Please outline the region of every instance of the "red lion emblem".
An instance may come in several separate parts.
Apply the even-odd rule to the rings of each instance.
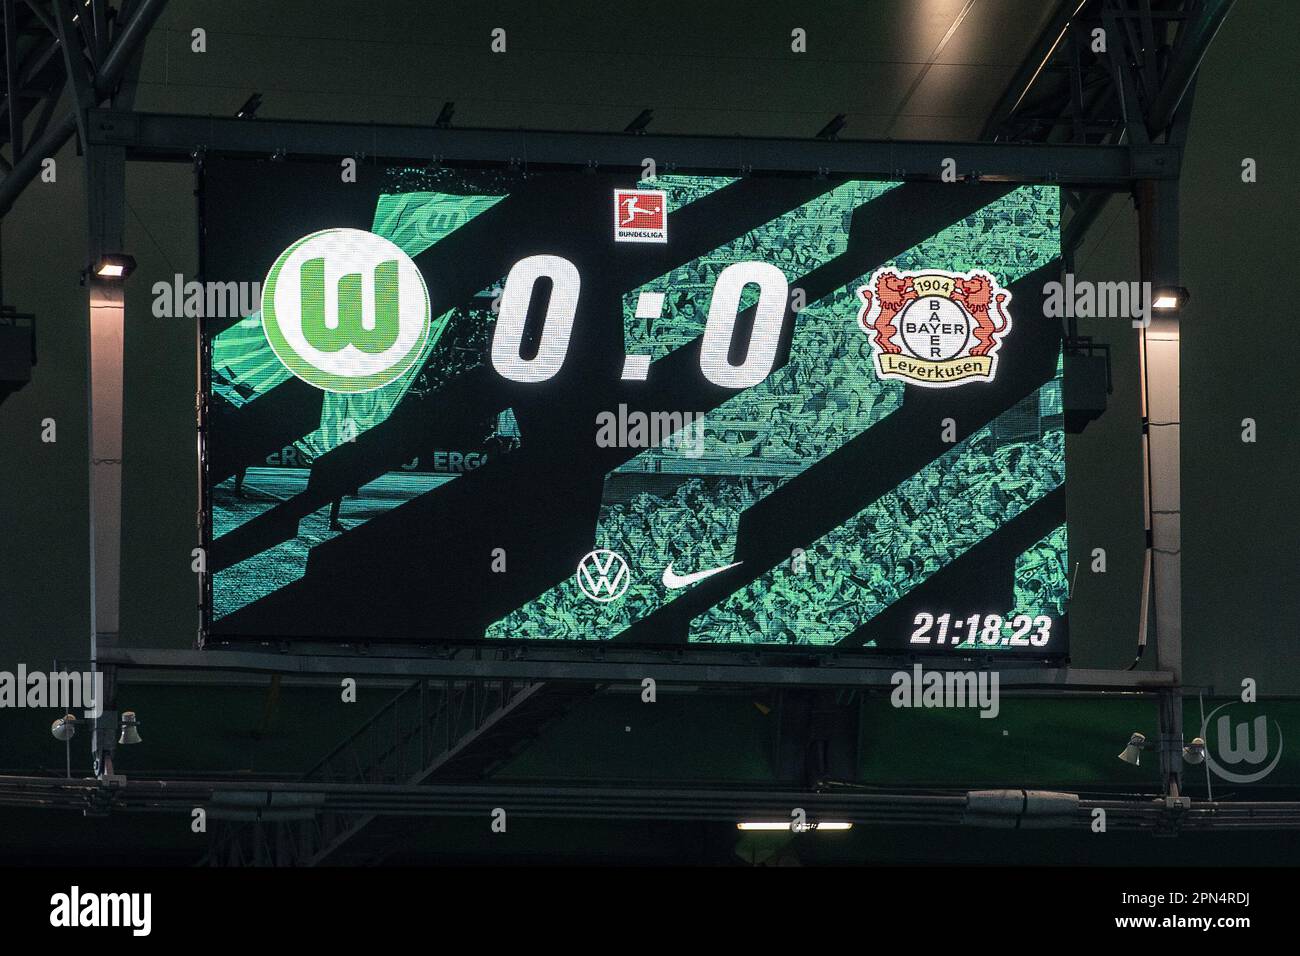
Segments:
[[[880,303],[880,312],[871,326],[865,325],[865,317],[870,313],[872,305],[872,291],[864,286],[858,290],[864,301],[862,316],[864,330],[874,330],[876,344],[886,353],[901,353],[901,348],[894,341],[899,329],[892,323],[895,316],[910,302],[919,297],[913,287],[913,277],[903,278],[893,272],[882,272],[877,279],[875,293]]]
[[[995,298],[991,296],[992,284],[988,276],[977,274],[969,279],[957,279],[952,298],[961,303],[976,321],[975,337],[978,343],[969,350],[972,356],[987,354],[996,344],[993,339],[994,334],[1004,332],[1009,322],[1002,307],[1008,296],[1000,291]],[[992,319],[990,309],[991,303],[1000,321],[996,324]]]

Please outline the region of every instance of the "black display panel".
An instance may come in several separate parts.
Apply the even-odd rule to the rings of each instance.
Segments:
[[[362,166],[354,183],[332,165],[208,160],[203,193],[206,286],[176,293],[205,315],[205,501],[208,514],[208,639],[418,642],[432,644],[563,642],[999,654],[1058,660],[1068,649],[1060,322],[1042,316],[1042,285],[1059,270],[1059,194],[1054,186],[877,182],[801,175],[729,176],[675,173],[644,182],[640,171]]]

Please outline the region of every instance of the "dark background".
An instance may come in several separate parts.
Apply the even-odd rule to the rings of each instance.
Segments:
[[[171,3],[146,44],[136,106],[143,110],[232,115],[254,89],[264,94],[263,117],[431,123],[445,100],[455,100],[458,125],[619,130],[644,107],[655,107],[655,132],[809,136],[839,111],[850,115],[843,137],[973,138],[1052,8],[1034,0],[830,2],[807,7],[769,3],[525,4],[233,0]],[[1300,694],[1300,601],[1295,572],[1300,523],[1291,493],[1298,459],[1295,315],[1290,288],[1295,256],[1297,56],[1300,4],[1239,0],[1202,62],[1182,176],[1182,279],[1193,295],[1182,322],[1183,626],[1186,682],[1230,694],[1250,676],[1265,695]],[[32,183],[3,223],[4,300],[40,317],[35,379],[0,409],[0,668],[88,655],[86,300],[75,279],[86,258],[81,162],[71,144],[59,154],[57,184]],[[194,196],[188,165],[130,164],[126,243],[140,265],[127,286],[121,640],[137,646],[189,647],[198,628],[190,563],[195,533],[193,324],[150,314],[152,283],[196,271]],[[1073,661],[1080,666],[1126,667],[1135,645],[1142,544],[1136,334],[1124,320],[1083,320],[1080,330],[1112,344],[1116,385],[1109,411],[1068,446],[1071,567],[1082,561],[1071,613]],[[132,686],[131,702],[154,728],[127,770],[300,771],[365,717],[336,706],[337,687],[293,689],[267,724],[265,681],[170,677]],[[532,755],[549,775],[581,776],[615,761],[623,773],[661,779],[723,764],[753,729],[752,703],[684,693],[681,706],[646,728],[615,698]],[[1031,720],[979,751],[977,734],[929,757],[934,776],[954,775],[953,750],[980,752],[996,780],[1127,782],[1113,756],[1131,728],[1155,732],[1147,712],[1081,714],[1074,703],[1040,702]],[[1295,840],[1282,836],[1114,843],[1104,850],[1077,837],[965,833],[946,842],[952,856],[986,860],[991,848],[1043,861],[1142,854],[1221,860],[1234,850],[1248,859],[1294,858]],[[34,847],[102,841],[106,855],[153,844],[184,855],[192,839],[183,820],[171,831],[148,819],[72,822],[53,832],[47,818],[12,814],[4,825],[6,839]],[[1098,218],[1077,257],[1077,278],[1121,282],[1137,279],[1136,218],[1129,198],[1117,195]],[[0,712],[0,768],[63,767],[44,712]],[[578,844],[635,855],[701,844],[629,826],[614,838],[592,824]],[[899,830],[870,838],[865,830],[842,845],[851,859],[931,856]],[[540,854],[576,846],[567,824],[536,830]],[[489,30],[508,29],[508,54],[489,53]],[[790,54],[790,29],[808,30],[809,53]],[[368,712],[393,692],[375,687],[355,707]],[[1242,157],[1257,159],[1259,182],[1241,183]],[[207,30],[208,53],[190,53],[190,30]],[[58,422],[58,444],[40,442],[41,420]],[[1089,573],[1091,551],[1106,549],[1108,572]],[[1258,443],[1241,443],[1241,422],[1258,422]]]

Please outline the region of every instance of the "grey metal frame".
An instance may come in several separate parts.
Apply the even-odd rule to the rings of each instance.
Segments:
[[[956,159],[958,174],[985,181],[1058,184],[1113,190],[1130,189],[1143,179],[1174,180],[1182,152],[1177,146],[1057,145],[1006,143],[825,141],[487,130],[222,118],[91,110],[87,130],[92,147],[122,149],[128,159],[195,161],[210,155],[336,160],[345,156],[412,162],[494,162],[518,166],[639,166],[643,157],[653,155],[661,168],[701,169],[939,180],[944,158]],[[662,660],[649,653],[578,649],[567,653],[485,649],[452,653],[409,648],[385,653],[374,647],[341,656],[342,646],[292,641],[292,655],[210,646],[200,652],[115,648],[100,655],[106,666],[233,670],[273,673],[320,673],[559,680],[640,680],[645,677],[684,683],[782,684],[811,687],[883,685],[897,668],[876,655],[810,661],[731,649],[711,655],[678,651],[675,660]],[[1020,663],[1010,668],[998,666],[1003,683],[1010,677],[1026,686],[1123,689],[1150,692],[1172,684],[1165,673],[1085,671]],[[970,658],[933,658],[928,665],[970,667]]]
[[[1164,670],[1134,671],[1037,666],[1020,662],[1001,664],[991,659],[836,656],[806,656],[797,661],[781,655],[741,650],[706,653],[681,650],[658,655],[643,650],[622,652],[601,648],[574,651],[492,648],[463,650],[443,655],[414,656],[410,648],[388,652],[343,653],[336,647],[329,653],[283,653],[215,648],[184,650],[129,648],[117,646],[100,651],[99,663],[119,668],[158,670],[204,670],[291,675],[339,675],[373,677],[570,681],[638,684],[647,678],[674,684],[778,685],[812,687],[889,687],[892,675],[922,660],[926,667],[996,668],[1001,689],[1032,688],[1071,691],[1125,691],[1154,695],[1175,686],[1173,673]]]
[[[453,128],[263,119],[251,120],[95,109],[89,112],[88,133],[90,143],[124,147],[131,159],[178,160],[209,153],[260,157],[338,159],[347,157],[420,162],[495,162],[523,167],[552,165],[640,167],[644,157],[654,157],[659,169],[707,169],[738,172],[800,172],[939,182],[946,158],[955,160],[958,180],[1018,183],[1053,183],[1067,186],[1126,190],[1142,179],[1173,180],[1178,176],[1182,149],[1173,145],[1101,145],[843,140],[644,135],[598,132],[567,132]]]

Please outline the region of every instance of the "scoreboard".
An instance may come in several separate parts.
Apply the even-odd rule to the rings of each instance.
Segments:
[[[362,164],[354,183],[326,164],[208,160],[203,186],[204,280],[252,287],[251,308],[204,316],[203,470],[209,576],[205,629],[214,641],[322,640],[451,645],[553,642],[1012,656],[1053,661],[1068,652],[1061,325],[1043,316],[1041,289],[1059,270],[1059,194],[1054,186],[885,182],[804,174],[729,175],[675,170],[647,179],[640,170]]]

